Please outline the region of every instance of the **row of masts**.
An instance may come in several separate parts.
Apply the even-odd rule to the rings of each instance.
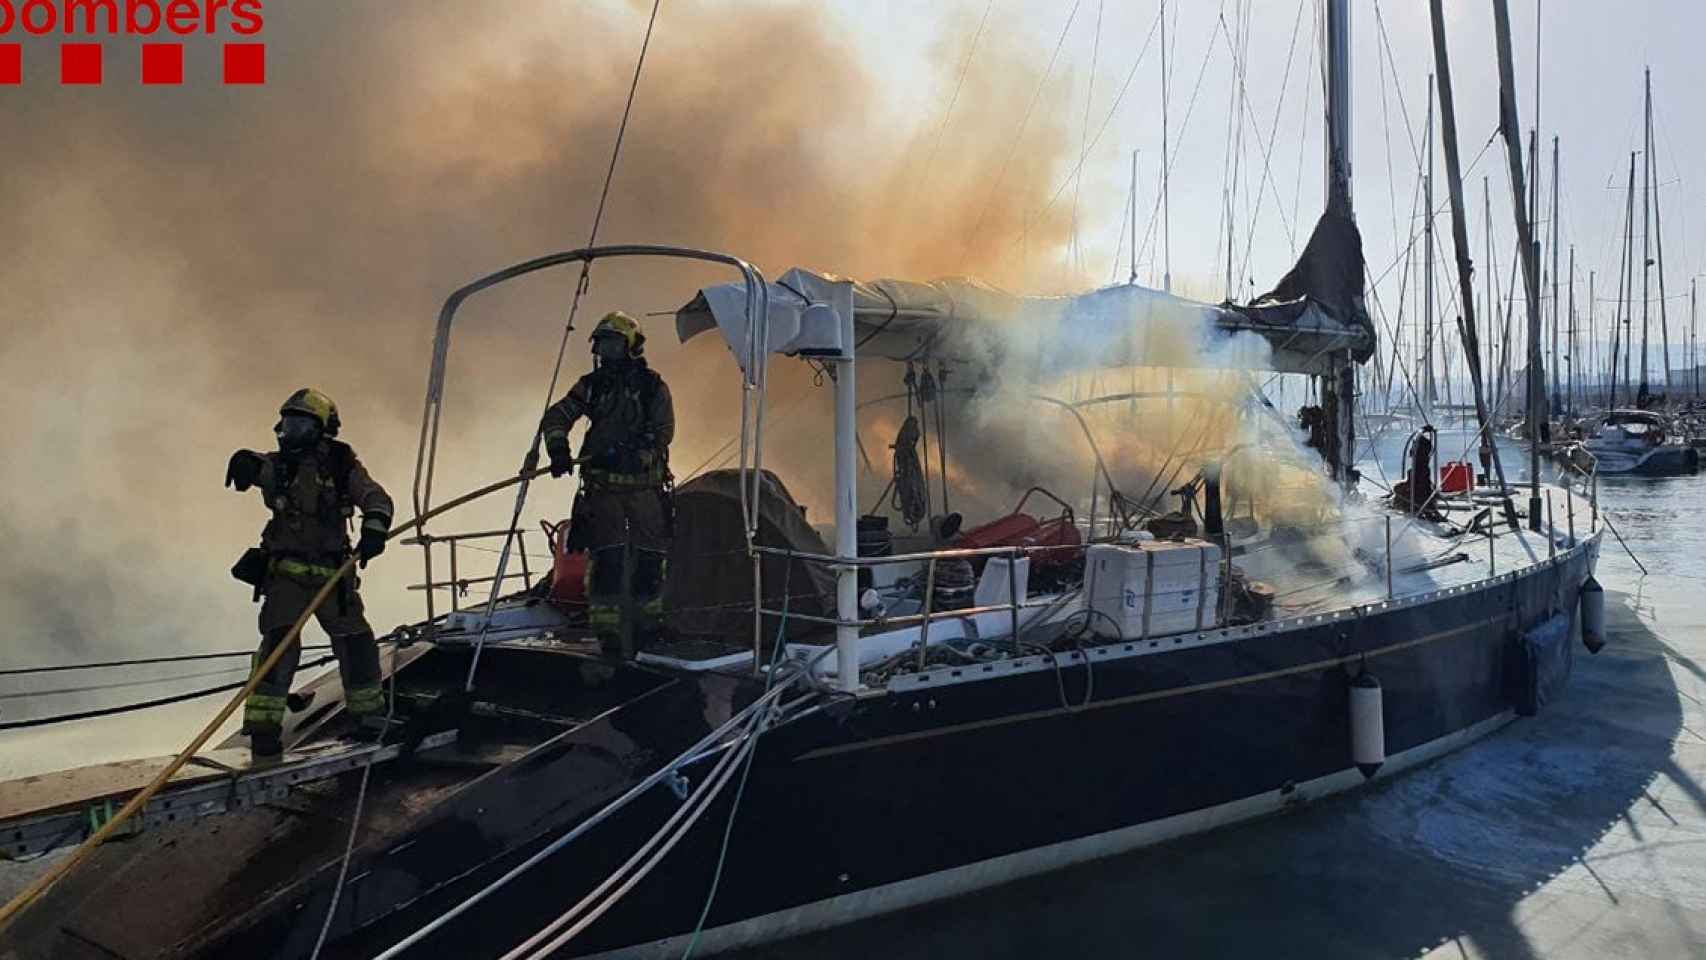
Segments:
[[[1656,403],[1649,363],[1652,328],[1652,273],[1658,271],[1658,324],[1666,399],[1678,388],[1699,396],[1697,284],[1690,279],[1687,366],[1695,382],[1673,384],[1661,207],[1652,179],[1657,172],[1653,144],[1651,70],[1645,71],[1644,150],[1630,152],[1618,287],[1607,350],[1601,351],[1596,271],[1587,271],[1586,331],[1576,304],[1578,276],[1574,244],[1569,245],[1567,269],[1560,234],[1560,139],[1552,137],[1549,228],[1550,266],[1542,295],[1547,382],[1542,387],[1550,411],[1572,416],[1587,407],[1646,406]],[[1387,412],[1406,408],[1432,423],[1441,411],[1467,409],[1467,359],[1453,348],[1452,331],[1442,322],[1436,297],[1435,172],[1435,77],[1429,74],[1423,181],[1422,268],[1416,295],[1421,301],[1415,343],[1406,343],[1401,311],[1390,357],[1375,356],[1375,389],[1369,392]],[[1483,375],[1483,389],[1493,400],[1496,417],[1516,391],[1512,375],[1517,269],[1510,270],[1509,288],[1499,296],[1500,274],[1492,230],[1490,177],[1482,177],[1485,225],[1482,311],[1484,336],[1493,353]],[[1640,311],[1641,315],[1639,380],[1634,371],[1635,169],[1637,157],[1643,157],[1641,193]],[[1538,134],[1531,128],[1528,146],[1530,185],[1527,212],[1531,223],[1540,223]],[[1413,384],[1398,375],[1407,346],[1419,376]]]

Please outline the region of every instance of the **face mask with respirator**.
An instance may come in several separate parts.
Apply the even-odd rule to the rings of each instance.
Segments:
[[[309,416],[293,414],[287,414],[275,425],[274,429],[281,451],[290,452],[299,451],[312,446],[321,438],[322,429],[317,419]]]
[[[627,359],[628,355],[627,343],[621,336],[601,335],[593,338],[592,349],[593,355],[602,362],[611,362]]]

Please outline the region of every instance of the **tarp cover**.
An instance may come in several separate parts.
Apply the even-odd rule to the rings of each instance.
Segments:
[[[1324,215],[1299,262],[1275,290],[1249,305],[1207,305],[1134,284],[1113,286],[1070,297],[1023,297],[972,280],[951,278],[922,282],[888,279],[860,282],[794,268],[769,285],[769,350],[779,351],[801,331],[801,315],[809,302],[836,303],[850,286],[858,358],[920,359],[1002,370],[1016,357],[1024,357],[1025,372],[1043,376],[1076,369],[1132,365],[1237,367],[1320,374],[1331,369],[1331,355],[1348,352],[1360,363],[1373,354],[1375,333],[1362,305],[1363,259],[1356,227],[1347,217]],[[676,312],[677,331],[682,342],[716,328],[743,364],[751,345],[744,285],[734,283],[705,288]],[[1161,349],[1175,341],[1180,330],[1202,340],[1195,350]],[[1236,342],[1237,350],[1220,349],[1241,332],[1261,339]]]
[[[680,636],[750,643],[753,629],[753,567],[746,554],[740,499],[740,472],[720,469],[697,476],[675,490],[676,522],[665,592],[669,626]],[[789,612],[822,617],[835,616],[835,580],[824,564],[792,560],[766,556],[762,562],[764,607],[780,611],[786,582]],[[806,519],[803,509],[773,473],[761,472],[757,544],[821,555],[832,553]],[[802,620],[789,620],[788,639],[801,639],[825,628]],[[775,637],[778,617],[765,617],[764,636],[766,645]]]

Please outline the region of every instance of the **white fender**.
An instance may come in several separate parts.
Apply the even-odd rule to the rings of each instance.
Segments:
[[[1378,680],[1371,674],[1365,671],[1351,681],[1349,693],[1352,760],[1367,779],[1372,778],[1385,760],[1383,694]]]

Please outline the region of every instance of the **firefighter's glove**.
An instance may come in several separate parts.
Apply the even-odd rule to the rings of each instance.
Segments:
[[[574,463],[566,439],[559,439],[547,442],[547,449],[550,461],[550,471],[553,478],[560,478],[573,472]]]
[[[360,559],[360,567],[365,568],[369,561],[383,553],[386,545],[387,537],[386,532],[372,527],[364,527],[357,544],[357,552]]]
[[[266,461],[261,455],[251,450],[244,449],[234,452],[229,461],[225,481],[225,487],[233,487],[240,492],[246,491],[258,481]]]

